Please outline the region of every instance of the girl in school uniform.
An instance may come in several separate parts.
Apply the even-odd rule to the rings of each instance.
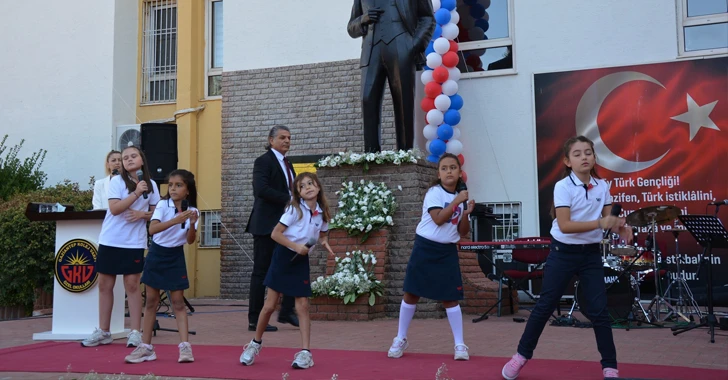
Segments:
[[[110,344],[113,340],[109,331],[114,298],[113,289],[118,275],[123,275],[124,287],[126,292],[132,331],[128,334],[127,347],[138,346],[141,342],[141,319],[142,299],[139,283],[144,264],[144,252],[147,247],[147,235],[146,224],[160,199],[157,185],[151,178],[146,158],[139,148],[131,146],[124,149],[121,154],[123,164],[120,175],[114,177],[109,181],[108,198],[109,208],[104,219],[100,235],[96,267],[98,273],[99,301],[99,326],[81,345],[87,347]],[[141,180],[136,176],[139,169],[143,172]]]
[[[632,242],[631,230],[625,224],[624,218],[610,215],[612,207],[612,198],[608,184],[598,176],[595,170],[596,157],[593,142],[584,136],[575,136],[566,141],[563,147],[564,178],[557,182],[554,188],[554,201],[552,211],[553,222],[551,230],[552,242],[545,266],[541,294],[529,318],[519,343],[517,352],[502,369],[502,376],[508,380],[515,380],[532,355],[549,317],[555,309],[569,282],[574,275],[579,275],[579,288],[584,290],[585,300],[582,311],[592,322],[598,349],[602,357],[603,378],[618,378],[616,353],[609,316],[606,308],[607,302],[602,259],[600,252],[600,243],[603,238],[603,230],[619,231],[622,239]]]
[[[151,342],[161,290],[169,291],[180,338],[178,363],[194,362],[191,346],[188,340],[188,326],[183,293],[189,286],[183,247],[185,243],[192,244],[196,241],[199,213],[195,207],[197,194],[194,175],[190,171],[178,169],[172,172],[168,178],[168,194],[155,208],[149,228],[153,240],[147,256],[141,281],[146,287],[146,305],[144,315],[142,343],[125,358],[126,363],[138,363],[156,360],[156,354]],[[186,201],[187,209],[182,205]]]
[[[327,249],[330,254],[334,255],[328,243],[327,234],[330,215],[326,198],[323,193],[321,183],[315,174],[306,172],[298,175],[294,181],[292,200],[273,231],[271,237],[276,243],[271,264],[264,281],[268,289],[266,300],[258,320],[255,337],[246,345],[239,361],[246,366],[252,365],[261,348],[263,334],[281,294],[295,297],[295,309],[298,315],[302,342],[302,350],[295,354],[292,367],[299,369],[311,368],[314,364],[309,348],[310,340],[310,325],[308,299],[312,294],[310,284],[310,271],[308,255],[313,245],[317,242]]]
[[[413,249],[407,266],[404,284],[404,297],[400,307],[399,324],[398,332],[388,352],[389,358],[400,358],[408,346],[407,331],[415,312],[416,304],[421,297],[441,301],[446,310],[448,319],[454,338],[454,360],[469,360],[468,349],[463,340],[462,313],[457,300],[463,300],[463,288],[457,248],[456,244],[462,235],[468,234],[470,229],[468,215],[474,210],[474,200],[468,201],[468,190],[457,191],[462,179],[461,165],[456,155],[446,153],[439,159],[437,179],[426,193],[422,210],[422,218],[416,229],[416,235]]]
[[[93,209],[97,210],[104,209],[108,209],[108,193],[109,183],[114,174],[112,173],[120,171],[122,164],[121,157],[121,152],[113,150],[107,154],[105,162],[105,170],[107,176],[95,182],[92,201]]]

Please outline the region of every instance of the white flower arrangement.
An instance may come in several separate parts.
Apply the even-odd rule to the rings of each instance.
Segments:
[[[360,250],[350,252],[346,252],[346,258],[336,257],[336,267],[334,273],[330,276],[325,277],[319,276],[311,285],[313,296],[326,296],[343,299],[344,304],[352,303],[362,294],[369,294],[369,305],[374,306],[376,296],[382,296],[383,292],[383,286],[380,281],[375,278],[374,271],[375,265],[377,261],[372,251],[365,253]]]
[[[393,216],[397,206],[393,193],[384,182],[376,184],[371,181],[367,182],[361,180],[358,184],[351,181],[343,182],[341,190],[335,193],[339,195],[338,212],[329,222],[329,228],[340,228],[346,230],[349,236],[363,235],[360,243],[366,241],[370,233],[383,227],[394,225]],[[401,192],[401,186],[397,187]]]
[[[369,164],[378,164],[391,163],[398,165],[409,163],[416,163],[422,156],[421,152],[415,148],[410,150],[385,151],[370,153],[341,152],[321,159],[314,165],[317,167],[336,167],[344,165],[363,165],[366,172],[369,168]]]

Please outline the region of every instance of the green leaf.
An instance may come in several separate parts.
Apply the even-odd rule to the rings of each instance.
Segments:
[[[372,306],[374,306],[375,300],[375,295],[374,293],[370,293],[369,301],[369,305]]]

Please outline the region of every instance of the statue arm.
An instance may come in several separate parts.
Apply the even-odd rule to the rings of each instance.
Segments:
[[[432,37],[435,26],[435,18],[434,20],[432,5],[430,0],[417,0],[417,25],[413,39],[415,48],[420,51],[424,51]]]
[[[363,14],[361,6],[361,0],[355,0],[352,9],[350,20],[347,27],[348,34],[353,38],[356,38],[365,36],[367,32],[367,26],[362,24],[362,20]]]

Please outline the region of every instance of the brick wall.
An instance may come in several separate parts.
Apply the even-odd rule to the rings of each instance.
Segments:
[[[244,299],[248,297],[250,274],[252,270],[252,237],[244,232],[252,206],[252,170],[254,159],[263,153],[269,129],[276,124],[285,124],[292,130],[292,146],[289,155],[329,154],[345,150],[363,151],[360,98],[360,72],[357,60],[351,60],[223,73],[222,136],[222,221],[226,227],[223,231],[221,247],[221,298]],[[393,112],[390,96],[386,92],[382,115],[382,149],[394,149],[396,142],[393,129]],[[199,133],[205,133],[203,125]]]

